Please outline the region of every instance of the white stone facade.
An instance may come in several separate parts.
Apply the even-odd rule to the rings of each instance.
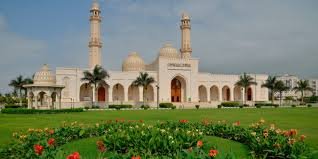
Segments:
[[[216,107],[221,101],[241,101],[244,96],[243,89],[234,86],[239,79],[239,75],[232,75],[203,73],[198,71],[199,59],[191,57],[196,53],[191,49],[190,33],[191,27],[189,15],[183,14],[180,27],[181,31],[181,42],[182,46],[179,50],[175,48],[170,44],[164,44],[162,48],[157,49],[158,54],[153,62],[149,64],[145,64],[141,57],[136,53],[129,54],[128,58],[123,61],[122,71],[112,71],[106,68],[110,76],[105,82],[99,85],[96,91],[90,86],[81,81],[84,70],[88,70],[95,66],[100,64],[101,53],[100,28],[100,17],[92,17],[98,20],[91,20],[91,38],[89,46],[90,50],[89,55],[89,69],[57,67],[56,72],[56,84],[65,86],[61,93],[62,99],[62,107],[68,108],[71,107],[82,107],[90,104],[93,99],[101,106],[106,106],[110,104],[124,104],[141,105],[143,98],[143,89],[138,87],[132,86],[132,82],[138,77],[140,72],[146,72],[157,81],[147,88],[145,95],[146,103],[154,107],[159,103],[164,102],[172,102],[176,105],[192,108],[197,104],[203,107]],[[249,88],[247,98],[248,103],[252,103],[255,101],[268,101],[268,89],[260,87],[264,83],[268,76],[261,74],[249,74],[255,79],[258,84]],[[98,5],[95,1],[90,13],[100,15],[100,11]],[[96,41],[92,46],[92,36]]]

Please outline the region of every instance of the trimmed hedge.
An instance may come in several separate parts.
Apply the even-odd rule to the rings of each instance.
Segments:
[[[220,104],[224,107],[239,107],[240,105],[240,103],[238,102],[223,102]]]
[[[48,109],[49,110],[32,109],[15,108],[6,108],[1,110],[1,113],[10,114],[49,114],[64,113],[79,112],[83,112],[83,108],[66,109],[56,109],[52,110]]]
[[[265,103],[255,103],[256,108],[258,106],[271,106],[278,107],[279,105],[279,104]]]
[[[148,105],[143,105],[139,108],[141,108],[145,110],[149,109],[151,107]]]
[[[113,109],[117,109],[118,110],[128,108],[132,108],[133,106],[128,104],[114,105],[116,104],[112,105],[108,105],[110,106],[107,108]]]
[[[6,105],[3,107],[8,108],[26,108],[26,106],[21,105],[23,106],[17,105]]]
[[[171,103],[160,103],[159,106],[161,108],[172,108],[173,106],[173,104]]]

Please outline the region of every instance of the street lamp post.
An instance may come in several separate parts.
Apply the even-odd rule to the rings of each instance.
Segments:
[[[157,91],[157,109],[159,109],[159,85],[158,84],[156,85]]]

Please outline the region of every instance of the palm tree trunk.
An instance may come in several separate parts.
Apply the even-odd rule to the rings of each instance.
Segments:
[[[271,91],[271,98],[272,106],[274,103],[274,93],[272,89]]]
[[[281,106],[282,94],[282,92],[280,92],[280,104],[279,105]]]
[[[301,102],[302,104],[304,99],[303,94],[304,94],[302,90],[301,93]]]
[[[244,88],[244,97],[243,104],[245,105],[246,104],[247,96],[247,90],[248,89]]]
[[[145,107],[145,90],[147,90],[147,88],[145,87],[143,87],[143,104]]]

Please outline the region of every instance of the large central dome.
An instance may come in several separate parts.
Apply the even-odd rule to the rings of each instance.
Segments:
[[[178,58],[179,56],[177,49],[173,47],[170,43],[165,44],[161,49],[160,48],[159,55],[160,57],[169,58]]]
[[[124,61],[122,65],[122,70],[125,71],[144,71],[145,69],[145,64],[143,60],[138,54],[139,53],[133,52],[128,55],[128,56]]]

